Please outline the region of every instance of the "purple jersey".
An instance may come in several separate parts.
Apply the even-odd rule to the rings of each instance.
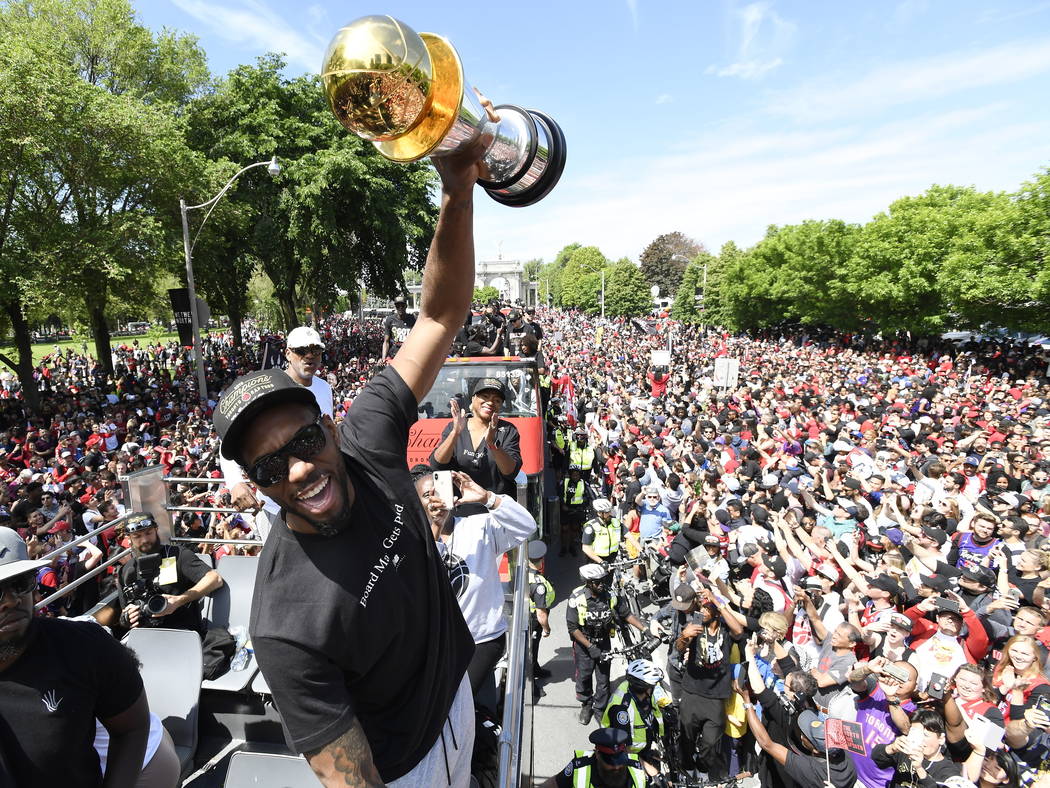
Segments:
[[[971,532],[963,532],[958,541],[958,556],[956,567],[960,569],[965,569],[971,566],[981,565],[983,560],[993,548],[999,544],[1000,540],[994,538],[984,545],[976,543]]]
[[[868,755],[860,756],[851,752],[859,781],[867,788],[887,788],[896,772],[893,767],[879,768],[870,757],[871,750],[877,745],[891,742],[900,735],[890,718],[889,707],[884,692],[873,677],[869,677],[869,686],[874,685],[874,689],[865,696],[859,696],[856,702],[857,712],[857,720],[862,726],[865,748]],[[916,708],[912,700],[902,703],[902,708],[909,716]]]

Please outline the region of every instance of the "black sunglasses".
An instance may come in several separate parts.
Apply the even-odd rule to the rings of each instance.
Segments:
[[[24,596],[34,589],[36,585],[35,576],[31,573],[23,573],[12,578],[4,582],[0,583],[0,601],[6,600],[8,592],[13,593],[16,598]]]
[[[322,416],[318,415],[314,422],[301,428],[285,445],[276,451],[263,456],[245,470],[249,479],[261,487],[270,487],[288,477],[288,456],[294,456],[302,460],[311,460],[325,447],[327,439],[322,424]]]
[[[289,348],[292,352],[301,357],[308,355],[322,355],[324,348],[321,346],[314,345],[314,346],[301,347],[297,348]]]

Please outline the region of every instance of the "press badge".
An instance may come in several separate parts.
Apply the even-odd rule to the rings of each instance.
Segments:
[[[158,580],[158,585],[172,585],[177,583],[177,557],[172,557],[162,558]]]

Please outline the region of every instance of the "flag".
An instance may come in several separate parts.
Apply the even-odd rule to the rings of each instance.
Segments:
[[[828,718],[824,722],[826,749],[843,749],[861,756],[867,756],[861,723],[833,718]]]

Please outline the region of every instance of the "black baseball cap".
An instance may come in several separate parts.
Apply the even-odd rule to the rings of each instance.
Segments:
[[[672,597],[671,602],[673,609],[680,611],[688,611],[691,607],[696,597],[695,591],[688,583],[682,583],[677,586]]]
[[[943,575],[935,575],[926,576],[920,575],[920,584],[929,588],[935,591],[942,592],[950,590],[950,583],[947,577]]]
[[[881,574],[866,583],[869,586],[881,590],[887,593],[894,594],[898,593],[901,589],[900,584],[887,575]]]
[[[393,298],[393,304],[407,304],[406,298],[400,295]]]
[[[213,414],[213,423],[221,441],[221,454],[225,459],[239,460],[239,450],[244,431],[260,411],[282,404],[297,403],[311,406],[315,411],[321,412],[312,391],[298,384],[279,368],[255,371],[236,379],[221,396]]]
[[[995,572],[989,568],[978,564],[972,564],[963,570],[962,576],[970,581],[979,583],[990,588],[996,584],[997,577]]]
[[[476,396],[480,391],[492,390],[498,392],[504,399],[506,398],[504,386],[499,379],[492,377],[479,379],[474,385],[471,392],[471,396]]]

